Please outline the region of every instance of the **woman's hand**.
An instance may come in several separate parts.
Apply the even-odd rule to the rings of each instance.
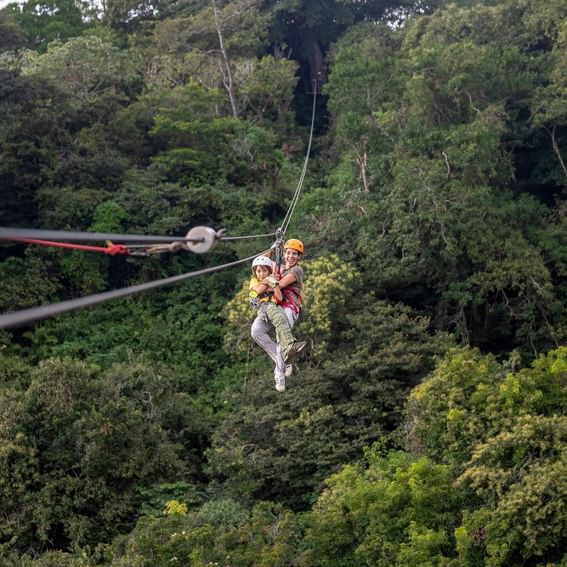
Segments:
[[[270,288],[274,288],[279,284],[278,280],[275,276],[271,275],[263,279],[262,283],[267,284]]]

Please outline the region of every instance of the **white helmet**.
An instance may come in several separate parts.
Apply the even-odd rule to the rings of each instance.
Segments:
[[[266,256],[261,255],[254,258],[254,259],[252,263],[252,272],[255,273],[254,271],[257,266],[265,266],[271,269],[272,269],[272,262],[270,258]]]

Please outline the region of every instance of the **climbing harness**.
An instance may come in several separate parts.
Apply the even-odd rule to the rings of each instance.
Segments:
[[[281,288],[281,290],[283,297],[283,301],[277,302],[281,307],[288,308],[297,315],[301,312],[299,305],[303,302],[303,298],[301,293],[297,290],[288,286],[289,287]],[[292,298],[295,296],[296,301]]]

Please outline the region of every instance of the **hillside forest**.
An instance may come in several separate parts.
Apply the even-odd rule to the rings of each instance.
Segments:
[[[295,334],[308,342],[283,393],[275,390],[271,362],[249,336],[254,313],[248,304],[249,262],[181,283],[0,331],[0,566],[5,567],[255,567],[567,567],[567,4],[560,0],[30,0],[0,8],[0,227],[122,234],[184,236],[194,226],[207,226],[233,237],[270,235],[280,227],[303,171],[314,107],[314,132],[304,184],[285,235],[304,242],[305,305]],[[273,236],[220,241],[207,255],[182,250],[142,257],[111,256],[7,241],[0,242],[0,314],[50,304],[196,271],[253,256],[272,246]]]

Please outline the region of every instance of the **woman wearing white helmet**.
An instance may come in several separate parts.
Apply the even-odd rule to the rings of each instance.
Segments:
[[[252,325],[251,334],[256,343],[268,354],[275,364],[274,376],[276,389],[280,392],[285,391],[286,368],[290,371],[292,367],[290,363],[293,356],[303,349],[306,343],[297,341],[290,330],[295,320],[288,317],[283,307],[279,305],[286,301],[280,289],[278,279],[272,275],[273,269],[272,261],[266,256],[260,256],[254,259],[252,266],[253,276],[250,282],[250,303],[255,308],[257,315]],[[270,334],[275,329],[277,343],[273,340]]]

